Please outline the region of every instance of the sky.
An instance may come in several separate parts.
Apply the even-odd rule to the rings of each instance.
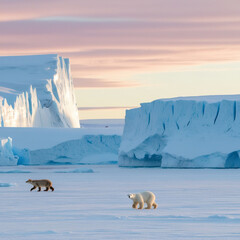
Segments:
[[[27,0],[0,0],[0,55],[24,55],[57,53],[62,56],[70,58],[72,73],[80,119],[124,118],[126,109],[137,107],[143,102],[147,102],[162,98],[185,96],[235,94],[240,93],[240,5],[239,0],[123,0],[43,0],[39,1]]]

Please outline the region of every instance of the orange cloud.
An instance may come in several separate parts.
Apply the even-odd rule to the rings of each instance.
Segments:
[[[113,107],[105,106],[103,107],[78,107],[78,110],[83,111],[81,110],[88,111],[103,110],[114,110],[125,109],[125,110],[127,109],[136,108],[136,106],[119,106]]]
[[[74,78],[74,87],[77,88],[111,88],[133,87],[134,87],[141,85],[135,82],[114,81],[105,80],[101,79],[89,78]]]

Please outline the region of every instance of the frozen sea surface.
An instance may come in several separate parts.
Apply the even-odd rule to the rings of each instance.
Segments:
[[[0,203],[0,239],[36,240],[41,239],[47,240],[96,239],[162,239],[166,240],[180,239],[184,240],[191,239],[225,240],[232,239],[240,239],[240,169],[172,169],[150,168],[120,168],[116,165],[100,166],[90,166],[91,172],[87,173],[80,170],[81,166],[23,166],[1,167],[0,183],[11,184],[11,187],[0,187],[1,198]],[[153,191],[156,195],[156,201],[159,206],[156,210],[136,210],[131,208],[132,202],[127,197],[127,193],[144,191],[145,190]],[[24,182],[29,178],[35,179],[48,178],[52,180],[55,191],[51,192],[28,191],[32,187]]]

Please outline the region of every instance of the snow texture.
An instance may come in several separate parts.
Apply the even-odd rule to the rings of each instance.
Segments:
[[[79,121],[78,112],[75,99],[72,79],[70,69],[69,60],[56,55],[35,55],[33,56],[20,56],[0,57],[0,114],[0,127],[65,127],[67,128],[72,127],[80,128]]]
[[[160,167],[181,168],[240,168],[240,95],[232,95],[230,96],[209,96],[163,99],[157,100],[150,103],[143,103],[140,108],[132,109],[126,112],[125,126],[122,138],[119,157],[119,166],[147,166],[151,167],[156,166]]]

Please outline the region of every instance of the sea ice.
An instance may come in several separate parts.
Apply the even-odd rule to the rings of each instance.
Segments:
[[[88,168],[78,168],[76,169],[62,170],[55,171],[55,173],[94,173],[94,171],[92,169]]]
[[[240,240],[240,235],[239,225],[240,221],[239,195],[240,191],[240,175],[237,169],[173,169],[151,168],[120,168],[116,165],[90,166],[95,173],[84,174],[62,173],[55,173],[63,169],[67,166],[25,166],[23,167],[32,173],[26,174],[1,174],[1,183],[17,182],[16,186],[1,188],[0,221],[0,238],[10,240],[20,239],[25,240],[62,240],[71,239],[92,240],[133,239],[144,240],[148,239],[155,240]],[[129,192],[152,191],[156,196],[157,209],[147,210],[148,209],[138,210],[132,208],[132,201],[126,196]],[[24,182],[29,178],[36,179],[50,179],[53,183],[55,192],[30,192],[29,185]],[[7,170],[22,170],[23,166],[10,166]],[[70,170],[79,169],[79,165],[71,165],[66,168]]]
[[[16,184],[10,183],[0,183],[0,187],[9,187],[16,186]]]

